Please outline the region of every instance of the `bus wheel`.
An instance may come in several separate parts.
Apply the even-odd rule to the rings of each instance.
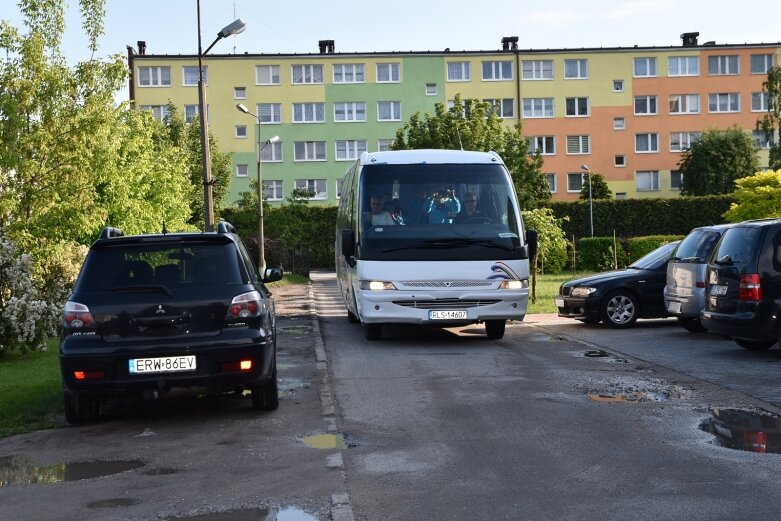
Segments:
[[[486,334],[489,339],[500,339],[504,336],[506,320],[485,320],[485,326]]]
[[[365,324],[365,339],[372,341],[376,340],[380,340],[381,336],[381,324]]]

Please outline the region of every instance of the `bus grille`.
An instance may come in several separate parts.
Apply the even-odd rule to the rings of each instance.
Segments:
[[[476,300],[454,299],[437,299],[435,300],[409,300],[393,301],[393,304],[406,307],[426,309],[442,309],[465,308],[472,308],[491,305],[500,302],[500,299],[488,300]]]
[[[461,281],[401,281],[401,285],[406,288],[434,288],[438,289],[445,288],[491,288],[495,283],[495,281],[487,280],[463,280]]]

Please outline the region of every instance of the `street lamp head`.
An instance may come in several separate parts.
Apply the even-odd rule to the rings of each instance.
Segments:
[[[582,165],[581,166],[581,170],[585,171],[589,171],[590,170],[588,166],[589,165],[584,164]]]
[[[280,138],[277,134],[266,141],[266,144],[270,144],[278,142],[280,139]]]
[[[246,25],[241,19],[237,19],[231,23],[223,28],[218,34],[218,38],[225,38],[234,35],[239,34],[246,29]]]
[[[239,102],[236,106],[237,110],[246,114],[248,114],[250,113],[248,108],[244,105],[240,103]]]

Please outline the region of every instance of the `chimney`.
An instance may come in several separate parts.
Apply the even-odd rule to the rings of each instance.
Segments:
[[[511,36],[509,37],[503,37],[501,41],[502,45],[502,50],[510,50],[514,51],[518,50],[518,36]]]
[[[144,41],[137,41],[138,50],[138,54],[142,56],[146,54],[146,42]]]
[[[698,44],[698,40],[699,32],[689,32],[681,34],[682,43],[683,47],[696,47]]]
[[[320,54],[333,54],[335,51],[335,40],[321,40],[318,42]]]

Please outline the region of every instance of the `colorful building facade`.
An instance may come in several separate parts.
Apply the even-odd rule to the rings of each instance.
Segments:
[[[522,119],[524,136],[541,152],[554,200],[577,199],[587,171],[604,175],[615,197],[676,197],[680,191],[681,176],[677,169],[682,153],[705,129],[739,126],[754,134],[762,166],[767,166],[769,141],[755,126],[767,110],[767,94],[761,89],[769,68],[779,64],[781,43],[728,45],[711,42],[698,44],[698,33],[684,33],[681,46],[542,50],[518,50],[516,37],[502,38],[502,49],[494,51],[335,53],[333,41],[321,41],[319,54],[274,54],[208,55],[203,58],[208,124],[222,151],[232,154],[233,175],[226,203],[235,202],[257,176],[256,151],[260,143],[265,198],[272,203],[285,200],[296,188],[311,193],[313,201],[336,204],[344,171],[362,151],[389,150],[397,130],[416,112],[433,112],[437,102],[448,103],[455,98],[489,100],[509,126]],[[139,42],[139,53],[129,46],[130,96],[137,108],[149,110],[162,119],[169,101],[189,119],[198,114],[198,56],[147,55],[145,42]],[[243,104],[252,114],[239,111],[236,104]]]

